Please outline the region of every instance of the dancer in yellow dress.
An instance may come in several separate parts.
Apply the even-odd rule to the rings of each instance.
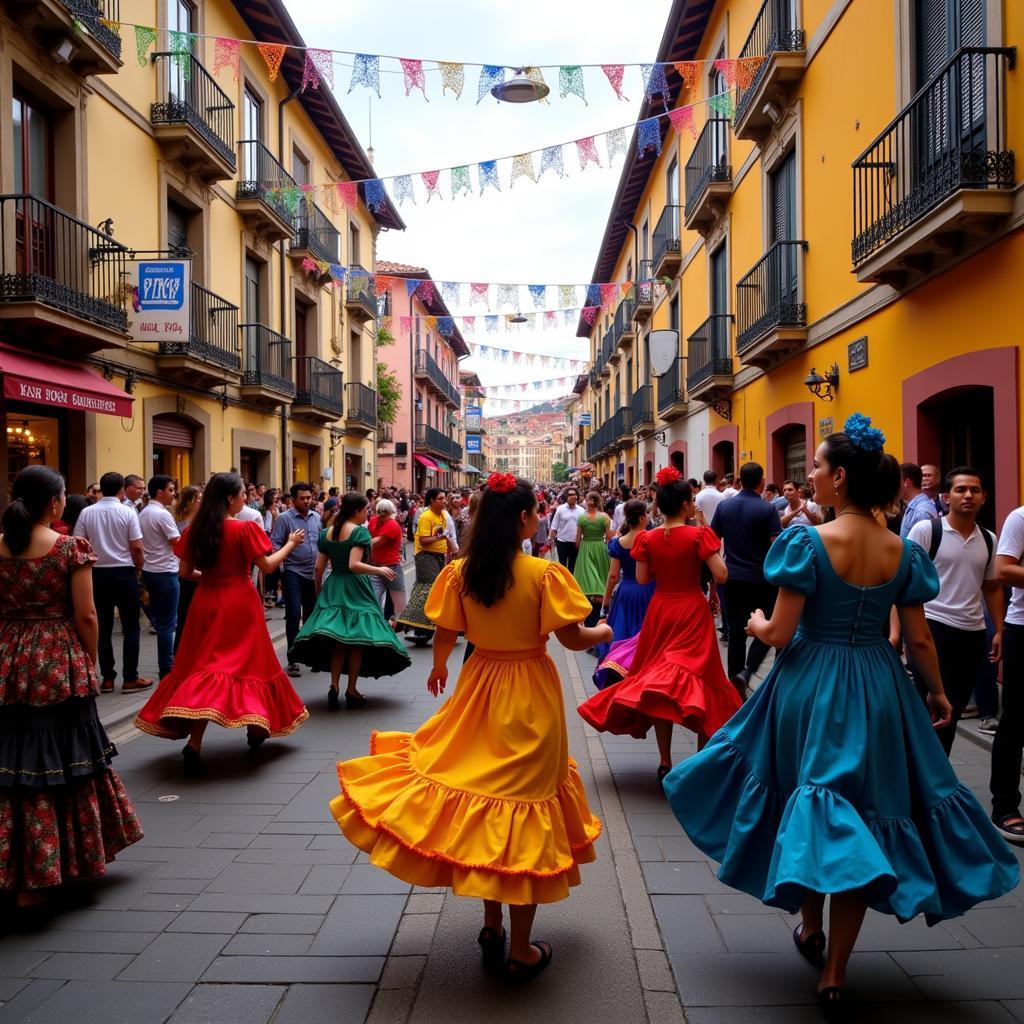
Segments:
[[[593,844],[602,826],[591,813],[576,765],[569,756],[562,691],[556,668],[544,649],[550,632],[569,650],[582,650],[611,638],[608,626],[581,627],[591,608],[570,573],[560,565],[523,554],[520,544],[537,531],[537,503],[531,484],[510,474],[491,474],[472,523],[464,557],[446,566],[434,584],[425,609],[437,628],[428,690],[436,696],[446,688],[448,659],[460,630],[477,647],[461,670],[455,692],[416,733],[374,733],[369,756],[337,764],[342,793],[331,802],[332,813],[347,838],[370,855],[371,862],[413,885],[450,887],[455,894],[484,899],[484,926],[479,937],[486,966],[499,966],[505,958],[502,904],[510,904],[511,936],[506,973],[517,981],[532,978],[551,961],[550,945],[529,940],[537,904],[561,900],[580,881],[578,865],[594,859]]]

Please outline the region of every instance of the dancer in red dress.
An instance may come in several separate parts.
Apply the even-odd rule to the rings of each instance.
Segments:
[[[251,579],[250,568],[253,563],[266,575],[273,572],[305,535],[297,529],[279,551],[273,553],[261,523],[245,522],[230,518],[244,506],[246,494],[242,480],[236,473],[216,473],[207,484],[196,520],[178,544],[183,576],[194,568],[202,573],[171,674],[165,677],[135,719],[136,728],[151,734],[172,739],[190,736],[182,752],[186,775],[198,775],[206,769],[199,754],[203,735],[209,720],[228,728],[247,727],[249,747],[257,749],[268,736],[284,736],[294,731],[309,715],[281,666],[267,630],[262,603]]]
[[[717,583],[723,583],[728,573],[719,552],[720,542],[708,526],[690,527],[685,522],[694,516],[692,488],[673,467],[658,472],[657,507],[664,517],[664,526],[638,534],[631,553],[637,564],[637,582],[643,584],[656,576],[658,585],[641,630],[629,676],[594,695],[578,708],[579,714],[597,730],[643,738],[654,724],[660,756],[659,782],[670,770],[672,724],[679,724],[697,733],[700,747],[740,707],[740,699],[725,675],[716,641],[713,618],[700,586],[701,565],[706,563]]]

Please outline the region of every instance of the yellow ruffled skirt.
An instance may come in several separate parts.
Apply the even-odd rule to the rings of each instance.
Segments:
[[[370,861],[406,882],[427,887],[449,887],[458,895],[516,904],[548,903],[563,899],[580,880],[578,865],[594,860],[593,844],[601,830],[600,821],[591,814],[575,762],[569,756],[561,688],[555,666],[543,649],[513,652],[477,649],[463,668],[455,692],[416,733],[373,733],[369,756],[337,763],[341,794],[331,801],[331,812],[345,836],[370,856]]]

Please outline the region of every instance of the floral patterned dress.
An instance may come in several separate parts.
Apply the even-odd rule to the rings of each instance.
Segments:
[[[35,559],[0,559],[0,890],[53,888],[72,878],[102,875],[115,854],[142,838],[142,831],[127,792],[109,762],[117,752],[103,729],[96,710],[97,678],[74,627],[70,588],[72,572],[97,560],[85,539],[60,536],[48,554]]]

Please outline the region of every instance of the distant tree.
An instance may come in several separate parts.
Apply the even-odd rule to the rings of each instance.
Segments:
[[[552,474],[555,483],[562,483],[568,481],[568,469],[564,463],[560,462],[556,462],[552,464]]]

